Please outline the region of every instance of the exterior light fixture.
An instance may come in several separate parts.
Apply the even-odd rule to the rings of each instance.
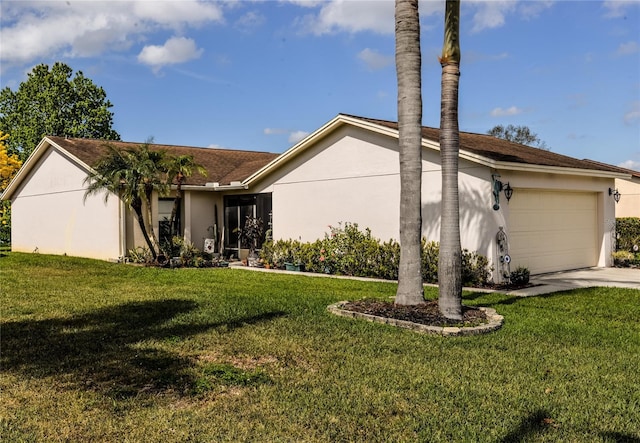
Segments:
[[[493,187],[493,193],[495,204],[494,202],[493,209],[496,210],[500,210],[499,197],[500,192],[504,191],[505,196],[508,202],[510,200],[513,194],[513,189],[509,183],[504,184],[503,182],[499,180],[500,176],[501,175],[495,174],[492,175]]]
[[[617,189],[615,189],[609,188],[608,191],[609,195],[612,196],[616,203],[617,203],[620,201],[621,195]]]
[[[508,182],[503,188],[506,199],[509,201],[513,194],[513,189]]]

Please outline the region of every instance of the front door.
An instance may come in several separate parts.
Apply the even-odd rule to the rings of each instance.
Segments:
[[[254,217],[259,218],[263,221],[264,230],[262,238],[258,243],[258,248],[260,248],[265,238],[266,232],[269,228],[270,216],[272,208],[272,197],[271,193],[258,194],[234,195],[224,197],[224,247],[228,254],[233,254],[239,257],[239,252],[242,247],[239,240],[239,232],[244,226],[247,217]]]

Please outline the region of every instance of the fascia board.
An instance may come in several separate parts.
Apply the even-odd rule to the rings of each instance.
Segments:
[[[630,178],[631,174],[626,174],[608,171],[602,171],[586,169],[538,165],[532,165],[508,162],[494,162],[493,168],[497,169],[517,171],[527,172],[544,173],[563,175],[584,176],[602,178]]]

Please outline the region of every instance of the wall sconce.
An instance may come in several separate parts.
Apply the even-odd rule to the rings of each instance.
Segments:
[[[494,174],[492,175],[493,187],[493,193],[495,202],[493,206],[493,210],[500,210],[499,197],[500,192],[504,191],[505,196],[508,202],[510,200],[513,194],[513,189],[510,185],[509,182],[505,184],[499,180],[500,175]]]
[[[610,196],[613,196],[613,198],[617,204],[620,201],[621,195],[617,189],[615,189],[609,188],[608,191]]]

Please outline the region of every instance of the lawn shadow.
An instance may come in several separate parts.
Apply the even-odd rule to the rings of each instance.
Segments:
[[[518,443],[522,441],[530,441],[532,437],[539,435],[549,429],[550,426],[553,426],[553,420],[549,418],[550,416],[549,412],[540,408],[523,418],[518,427],[510,432],[504,437],[497,442],[500,443]]]
[[[194,387],[193,362],[170,351],[143,345],[145,340],[179,340],[215,328],[227,331],[273,319],[287,314],[280,311],[265,312],[254,315],[222,322],[202,323],[172,323],[171,319],[198,309],[198,304],[188,300],[173,299],[159,301],[133,302],[106,308],[74,317],[62,319],[30,320],[1,323],[2,342],[1,370],[5,372],[18,372],[33,377],[55,377],[62,385],[73,388],[95,390],[114,397],[128,397],[147,392],[174,392],[178,394],[187,394]]]
[[[611,441],[615,443],[640,443],[640,437],[627,434],[624,434],[616,432],[605,432],[601,434],[606,441]]]

